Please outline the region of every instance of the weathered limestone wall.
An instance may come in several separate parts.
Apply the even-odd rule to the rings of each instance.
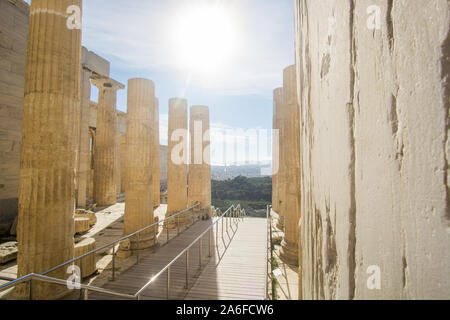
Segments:
[[[24,93],[24,80],[26,61],[26,47],[28,28],[29,5],[21,0],[0,0],[0,234],[9,234],[11,226],[18,212],[18,195],[20,160],[22,110]]]
[[[450,267],[449,134],[449,98],[450,88],[449,47],[449,2],[445,0],[424,1],[420,0],[334,1],[296,0],[296,54],[301,121],[301,196],[302,216],[300,225],[303,295],[304,299],[399,299],[448,298],[450,293]],[[367,285],[369,266],[380,267],[381,289],[370,290]],[[376,10],[375,3],[380,9],[380,30],[372,28],[367,10]]]

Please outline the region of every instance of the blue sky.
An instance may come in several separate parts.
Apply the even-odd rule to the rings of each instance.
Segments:
[[[282,70],[294,62],[294,0],[83,0],[83,45],[111,62],[111,77],[125,84],[129,78],[144,77],[153,80],[156,86],[156,96],[160,99],[161,129],[161,144],[167,144],[167,122],[168,100],[173,97],[185,97],[190,105],[206,105],[210,107],[211,121],[211,128],[272,129],[272,95],[273,89],[282,85]],[[184,48],[178,46],[176,37],[179,19],[189,15],[192,10],[203,7],[214,7],[226,13],[226,19],[232,29],[230,39],[231,43],[229,56],[221,61],[216,71],[197,73],[179,63]],[[118,110],[126,111],[126,89],[118,92]],[[98,93],[93,91],[93,101]]]

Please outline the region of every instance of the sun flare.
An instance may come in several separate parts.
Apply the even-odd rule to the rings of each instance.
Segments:
[[[193,9],[187,13],[182,14],[177,21],[176,27],[174,31],[176,43],[178,60],[181,67],[194,71],[206,73],[210,73],[224,68],[228,59],[234,50],[235,36],[231,18],[226,11],[220,8],[210,8],[209,7]]]

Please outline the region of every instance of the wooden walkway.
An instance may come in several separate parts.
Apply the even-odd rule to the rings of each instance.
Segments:
[[[203,299],[216,300],[239,299],[262,299],[264,295],[266,240],[266,219],[247,218],[236,225],[229,220],[228,233],[226,219],[223,224],[224,231],[222,236],[222,221],[214,228],[210,239],[209,234],[205,235],[201,248],[198,242],[190,249],[188,265],[188,289],[185,288],[186,282],[186,256],[181,257],[171,268],[169,299],[176,300],[188,299],[197,300]],[[121,293],[134,294],[204,231],[211,225],[212,221],[199,221],[151,255],[141,256],[140,262],[123,273],[114,281],[110,281],[102,287]],[[165,272],[149,287],[144,291],[142,299],[167,299],[167,273]],[[104,300],[117,298],[112,296],[94,293],[90,293],[89,300],[99,299]],[[202,259],[202,268],[200,268],[200,248]],[[208,257],[210,250],[213,255]],[[211,238],[211,246],[208,244]]]
[[[267,238],[266,227],[266,219],[254,218],[246,218],[244,221],[239,223],[237,232],[219,261],[215,256],[216,261],[212,261],[204,270],[199,278],[191,289],[186,297],[187,300],[259,300],[264,299],[266,266],[265,262],[266,256],[266,242]]]

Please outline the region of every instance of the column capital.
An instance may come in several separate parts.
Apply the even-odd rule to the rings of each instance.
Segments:
[[[100,89],[108,88],[112,90],[121,90],[125,88],[125,85],[115,80],[108,77],[101,76],[94,72],[92,72],[91,81],[93,85]]]

